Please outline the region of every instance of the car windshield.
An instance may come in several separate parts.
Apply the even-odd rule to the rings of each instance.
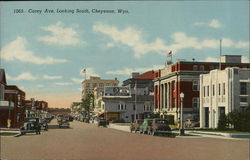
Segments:
[[[167,124],[167,121],[165,120],[156,120],[155,122],[158,124]]]

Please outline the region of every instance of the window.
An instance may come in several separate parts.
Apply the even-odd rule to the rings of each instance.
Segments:
[[[175,91],[175,81],[172,81],[172,90]]]
[[[93,88],[96,87],[97,87],[97,83],[93,83]]]
[[[172,101],[172,106],[174,109],[176,105],[175,104],[176,100],[175,102],[175,98],[173,98]]]
[[[201,65],[200,68],[201,71],[204,71],[205,69],[204,65]]]
[[[244,98],[240,98],[240,102],[247,102],[247,98],[245,96]]]
[[[221,84],[219,82],[218,87],[218,93],[220,96],[221,92]]]
[[[223,95],[225,95],[225,83],[223,83]]]
[[[240,94],[243,95],[247,95],[247,83],[245,82],[240,82]]]
[[[199,81],[195,80],[194,82],[193,80],[193,89],[194,91],[198,91],[199,89]]]
[[[110,86],[109,82],[108,84],[107,82],[106,86]]]
[[[213,85],[212,92],[213,97],[215,94],[215,85]]]
[[[194,71],[198,71],[198,66],[197,65],[193,65],[193,69]]]
[[[212,70],[216,67],[213,66],[209,66],[209,70]]]
[[[133,106],[133,110],[135,110],[136,106],[135,108],[135,103]]]
[[[0,100],[4,100],[4,85],[0,84]]]
[[[198,97],[194,97],[192,100],[193,108],[199,108],[199,98]]]
[[[99,87],[104,87],[104,85],[105,84],[101,83],[100,82]]]
[[[88,83],[87,82],[86,87],[90,87],[90,83]]]
[[[206,87],[204,85],[203,90],[203,97],[206,97],[205,92],[206,94]]]
[[[209,86],[207,86],[207,96],[209,96]]]

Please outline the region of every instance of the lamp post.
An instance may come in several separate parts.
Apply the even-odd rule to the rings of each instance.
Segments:
[[[180,135],[184,135],[184,131],[183,118],[183,105],[184,93],[182,92],[180,93],[181,103],[181,115],[180,119],[181,117],[181,122]]]

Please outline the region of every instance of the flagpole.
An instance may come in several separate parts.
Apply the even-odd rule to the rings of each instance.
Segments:
[[[221,70],[221,58],[222,48],[221,44],[222,46],[222,40],[220,38],[220,58],[219,56],[220,61],[219,66],[219,70]]]

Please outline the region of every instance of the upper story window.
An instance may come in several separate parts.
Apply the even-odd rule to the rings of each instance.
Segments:
[[[118,110],[126,110],[126,104],[118,104]]]
[[[215,93],[215,85],[213,85],[212,88],[212,94],[214,97]]]
[[[219,82],[218,87],[218,94],[221,95],[221,84]]]
[[[194,71],[198,71],[198,65],[193,65],[193,69]]]
[[[247,83],[245,82],[240,82],[240,94],[243,95],[247,95]]]
[[[176,88],[175,85],[176,85],[174,80],[173,82],[172,80],[172,89],[174,92]]]
[[[4,85],[2,84],[0,84],[0,100],[4,100]]]
[[[201,65],[200,68],[201,71],[204,71],[205,69],[204,65]]]
[[[99,87],[104,87],[104,85],[105,84],[101,83],[100,82]]]
[[[194,97],[192,100],[193,108],[199,108],[199,98],[198,97]]]
[[[212,64],[212,66],[209,66],[209,70],[213,70],[215,68]]]
[[[204,85],[203,90],[203,96],[206,97],[206,93],[205,95],[206,91],[206,87]]]
[[[87,82],[86,87],[90,87],[90,83],[88,83]]]
[[[200,81],[197,80],[193,81],[193,89],[194,91],[198,91],[199,89],[199,82]]]
[[[209,86],[207,86],[207,96],[209,96]]]
[[[225,95],[225,83],[223,83],[223,95]]]

